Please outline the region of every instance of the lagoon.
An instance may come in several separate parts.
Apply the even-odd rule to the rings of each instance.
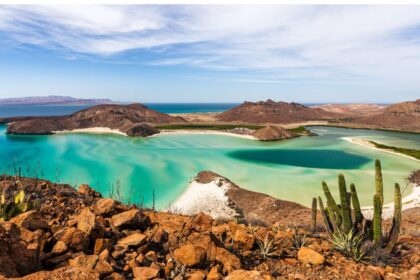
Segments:
[[[349,129],[315,126],[308,129],[320,135],[313,137],[302,137],[279,142],[260,142],[252,140],[222,135],[181,134],[171,135],[164,135],[148,138],[133,138],[117,135],[66,134],[43,136],[18,136],[5,134],[6,126],[0,126],[0,170],[13,175],[20,167],[23,175],[38,176],[51,180],[76,185],[86,182],[105,195],[109,195],[110,189],[120,186],[123,197],[128,200],[150,206],[155,192],[157,208],[164,208],[182,194],[189,182],[199,171],[210,170],[228,178],[243,188],[269,194],[278,198],[298,202],[305,205],[310,205],[312,197],[321,195],[321,181],[326,180],[335,194],[337,189],[337,174],[343,171],[348,183],[352,182],[356,184],[362,205],[371,205],[374,191],[374,160],[378,158],[382,162],[384,181],[385,203],[393,200],[393,186],[395,182],[400,183],[406,196],[410,191],[405,179],[411,171],[420,168],[420,162],[356,145],[342,139],[344,137],[363,138],[390,145],[420,149],[420,135],[403,133],[357,129]]]

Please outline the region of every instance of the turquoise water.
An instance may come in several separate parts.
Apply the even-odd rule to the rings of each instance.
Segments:
[[[229,178],[243,188],[269,194],[282,199],[290,200],[309,205],[313,196],[321,195],[321,180],[327,181],[335,193],[337,173],[343,172],[348,182],[355,182],[362,205],[371,205],[374,179],[373,167],[375,158],[381,159],[385,181],[385,201],[392,201],[393,184],[397,182],[405,186],[405,179],[412,170],[420,168],[419,162],[398,156],[355,145],[341,139],[343,137],[358,137],[374,140],[383,143],[416,148],[420,148],[420,135],[366,130],[319,127],[310,127],[312,131],[320,135],[315,137],[303,137],[280,142],[265,143],[236,137],[217,135],[164,135],[145,139],[111,135],[70,134],[46,136],[19,136],[5,135],[6,126],[0,126],[0,171],[14,174],[20,165],[22,174],[30,176],[38,175],[48,179],[76,185],[83,183],[88,183],[106,195],[110,192],[110,186],[119,184],[126,199],[151,205],[153,188],[155,192],[157,206],[161,208],[170,204],[183,192],[191,179],[201,170],[211,170]],[[405,195],[411,190],[405,189]]]

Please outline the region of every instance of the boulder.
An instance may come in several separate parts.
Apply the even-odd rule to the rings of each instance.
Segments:
[[[57,254],[61,254],[67,251],[68,247],[63,241],[58,241],[54,246],[52,250],[53,253]]]
[[[246,230],[237,230],[233,238],[234,242],[238,244],[239,247],[245,250],[251,250],[254,245],[254,241],[255,241],[253,236],[245,231]]]
[[[235,270],[228,274],[228,276],[224,279],[227,280],[242,280],[246,279],[255,280],[266,280],[266,279],[261,273],[261,272],[253,270],[251,271],[243,270],[239,269],[241,270]]]
[[[82,231],[89,235],[90,235],[92,231],[95,227],[95,214],[93,214],[87,207],[83,209],[77,217],[77,228]]]
[[[35,210],[31,210],[21,214],[11,219],[10,222],[15,223],[16,225],[33,231],[39,229],[45,230],[49,230],[49,226],[45,219]]]
[[[188,274],[187,276],[188,278],[186,279],[193,280],[202,280],[206,279],[206,275],[204,271],[202,270],[197,270],[193,272]]]
[[[103,238],[99,238],[97,239],[96,239],[94,247],[94,254],[100,254],[103,250],[108,249],[106,250],[111,251],[113,245],[113,241],[110,239]]]
[[[219,272],[219,265],[215,265],[217,266],[212,267],[207,276],[207,280],[219,280],[223,279],[223,277]]]
[[[94,270],[98,272],[101,278],[102,278],[114,272],[113,268],[112,267],[106,260],[98,260],[94,268]]]
[[[103,199],[99,199],[96,204],[92,207],[93,210],[96,215],[105,215],[111,213],[114,209],[117,204],[117,203],[114,199],[108,198],[101,198]]]
[[[135,267],[134,269],[133,267],[133,272],[135,279],[143,280],[147,280],[157,278],[159,274],[159,269],[155,268],[147,267]]]
[[[326,261],[325,260],[324,256],[323,256],[317,252],[309,248],[305,247],[301,247],[299,251],[298,252],[298,260],[305,264],[320,265],[324,263]]]
[[[216,260],[223,264],[223,271],[226,273],[232,272],[233,270],[240,269],[241,267],[241,263],[239,258],[235,255],[227,250],[223,248],[218,247],[217,249],[216,256]]]
[[[77,251],[83,251],[88,249],[89,243],[90,242],[89,237],[86,233],[76,228],[72,227],[68,227],[58,231],[54,236],[57,241],[61,241],[65,243],[70,249]]]
[[[128,236],[118,241],[118,245],[127,246],[139,246],[145,243],[147,236],[138,232],[134,232]]]
[[[132,209],[112,216],[111,218],[111,222],[112,226],[117,228],[120,227],[130,227],[143,230],[150,224],[149,219],[142,214],[138,209]]]
[[[93,269],[97,263],[98,261],[98,256],[96,255],[80,255],[73,259],[69,260],[69,265],[74,266],[83,267],[89,269]]]
[[[176,261],[182,264],[190,267],[195,266],[201,263],[205,260],[206,256],[206,250],[200,247],[197,247],[191,244],[187,244],[182,246],[174,251],[174,257]]]
[[[120,274],[116,272],[114,272],[104,278],[102,279],[105,280],[123,280],[127,279]]]

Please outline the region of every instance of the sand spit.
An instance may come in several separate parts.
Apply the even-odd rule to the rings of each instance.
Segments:
[[[116,129],[112,129],[107,127],[93,127],[91,128],[84,128],[69,130],[53,131],[54,134],[59,134],[78,133],[82,133],[101,134],[116,134],[120,135],[127,136],[127,134],[120,131]]]
[[[198,134],[213,135],[220,135],[238,137],[251,140],[257,140],[251,135],[246,135],[229,132],[222,131],[204,130],[162,130],[157,134],[150,137],[157,137],[161,135],[184,134],[195,134],[200,135]]]

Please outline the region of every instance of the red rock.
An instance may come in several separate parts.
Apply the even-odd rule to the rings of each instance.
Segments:
[[[94,253],[95,254],[100,254],[103,250],[108,249],[106,250],[111,251],[113,245],[113,241],[110,239],[102,238],[100,238],[95,240]]]
[[[80,267],[73,267],[67,266],[51,271],[43,271],[31,274],[18,279],[25,280],[44,280],[48,279],[61,280],[92,280],[99,279],[99,274],[93,270]]]
[[[147,280],[152,279],[158,277],[159,273],[159,269],[147,267],[136,267],[134,268],[133,269],[133,273],[136,279],[143,280]]]
[[[253,270],[252,271],[242,270],[235,270],[228,274],[228,276],[224,279],[227,280],[242,280],[246,279],[259,280],[266,280],[266,279],[261,273],[261,272]]]
[[[176,261],[184,265],[189,266],[194,266],[199,264],[204,260],[206,256],[206,252],[203,248],[195,246],[191,244],[187,244],[179,248],[174,251],[174,257]]]
[[[145,243],[147,238],[147,236],[138,232],[134,232],[128,236],[118,241],[118,245],[127,246],[139,246]]]
[[[234,242],[236,242],[239,246],[241,248],[244,250],[251,250],[254,245],[254,241],[255,241],[253,236],[245,231],[241,229],[242,230],[237,230],[233,238]]]
[[[322,255],[315,251],[309,248],[305,247],[301,247],[299,251],[298,252],[298,258],[301,262],[305,264],[320,265],[324,263],[325,262],[325,258]]]
[[[114,272],[113,268],[112,267],[107,261],[103,260],[99,260],[96,264],[94,268],[94,270],[98,272],[101,278],[106,276]]]
[[[77,218],[78,223],[77,224],[77,228],[82,231],[89,235],[90,235],[95,226],[95,214],[94,214],[86,207],[81,211]]]
[[[118,203],[114,200],[110,198],[104,198],[99,200],[98,200],[96,204],[92,207],[93,210],[96,215],[105,215],[111,213],[114,209],[117,204]]]
[[[83,267],[90,269],[93,269],[97,263],[98,261],[98,256],[96,255],[80,255],[73,259],[69,260],[69,264],[72,266],[76,266]]]
[[[241,263],[239,258],[235,255],[223,248],[218,247],[217,250],[216,256],[216,260],[222,263],[223,265],[223,271],[228,273],[234,270],[241,268]]]
[[[49,226],[45,219],[35,210],[31,210],[21,214],[11,219],[10,222],[14,223],[18,226],[26,228],[32,231],[36,230],[37,229],[49,230]]]

